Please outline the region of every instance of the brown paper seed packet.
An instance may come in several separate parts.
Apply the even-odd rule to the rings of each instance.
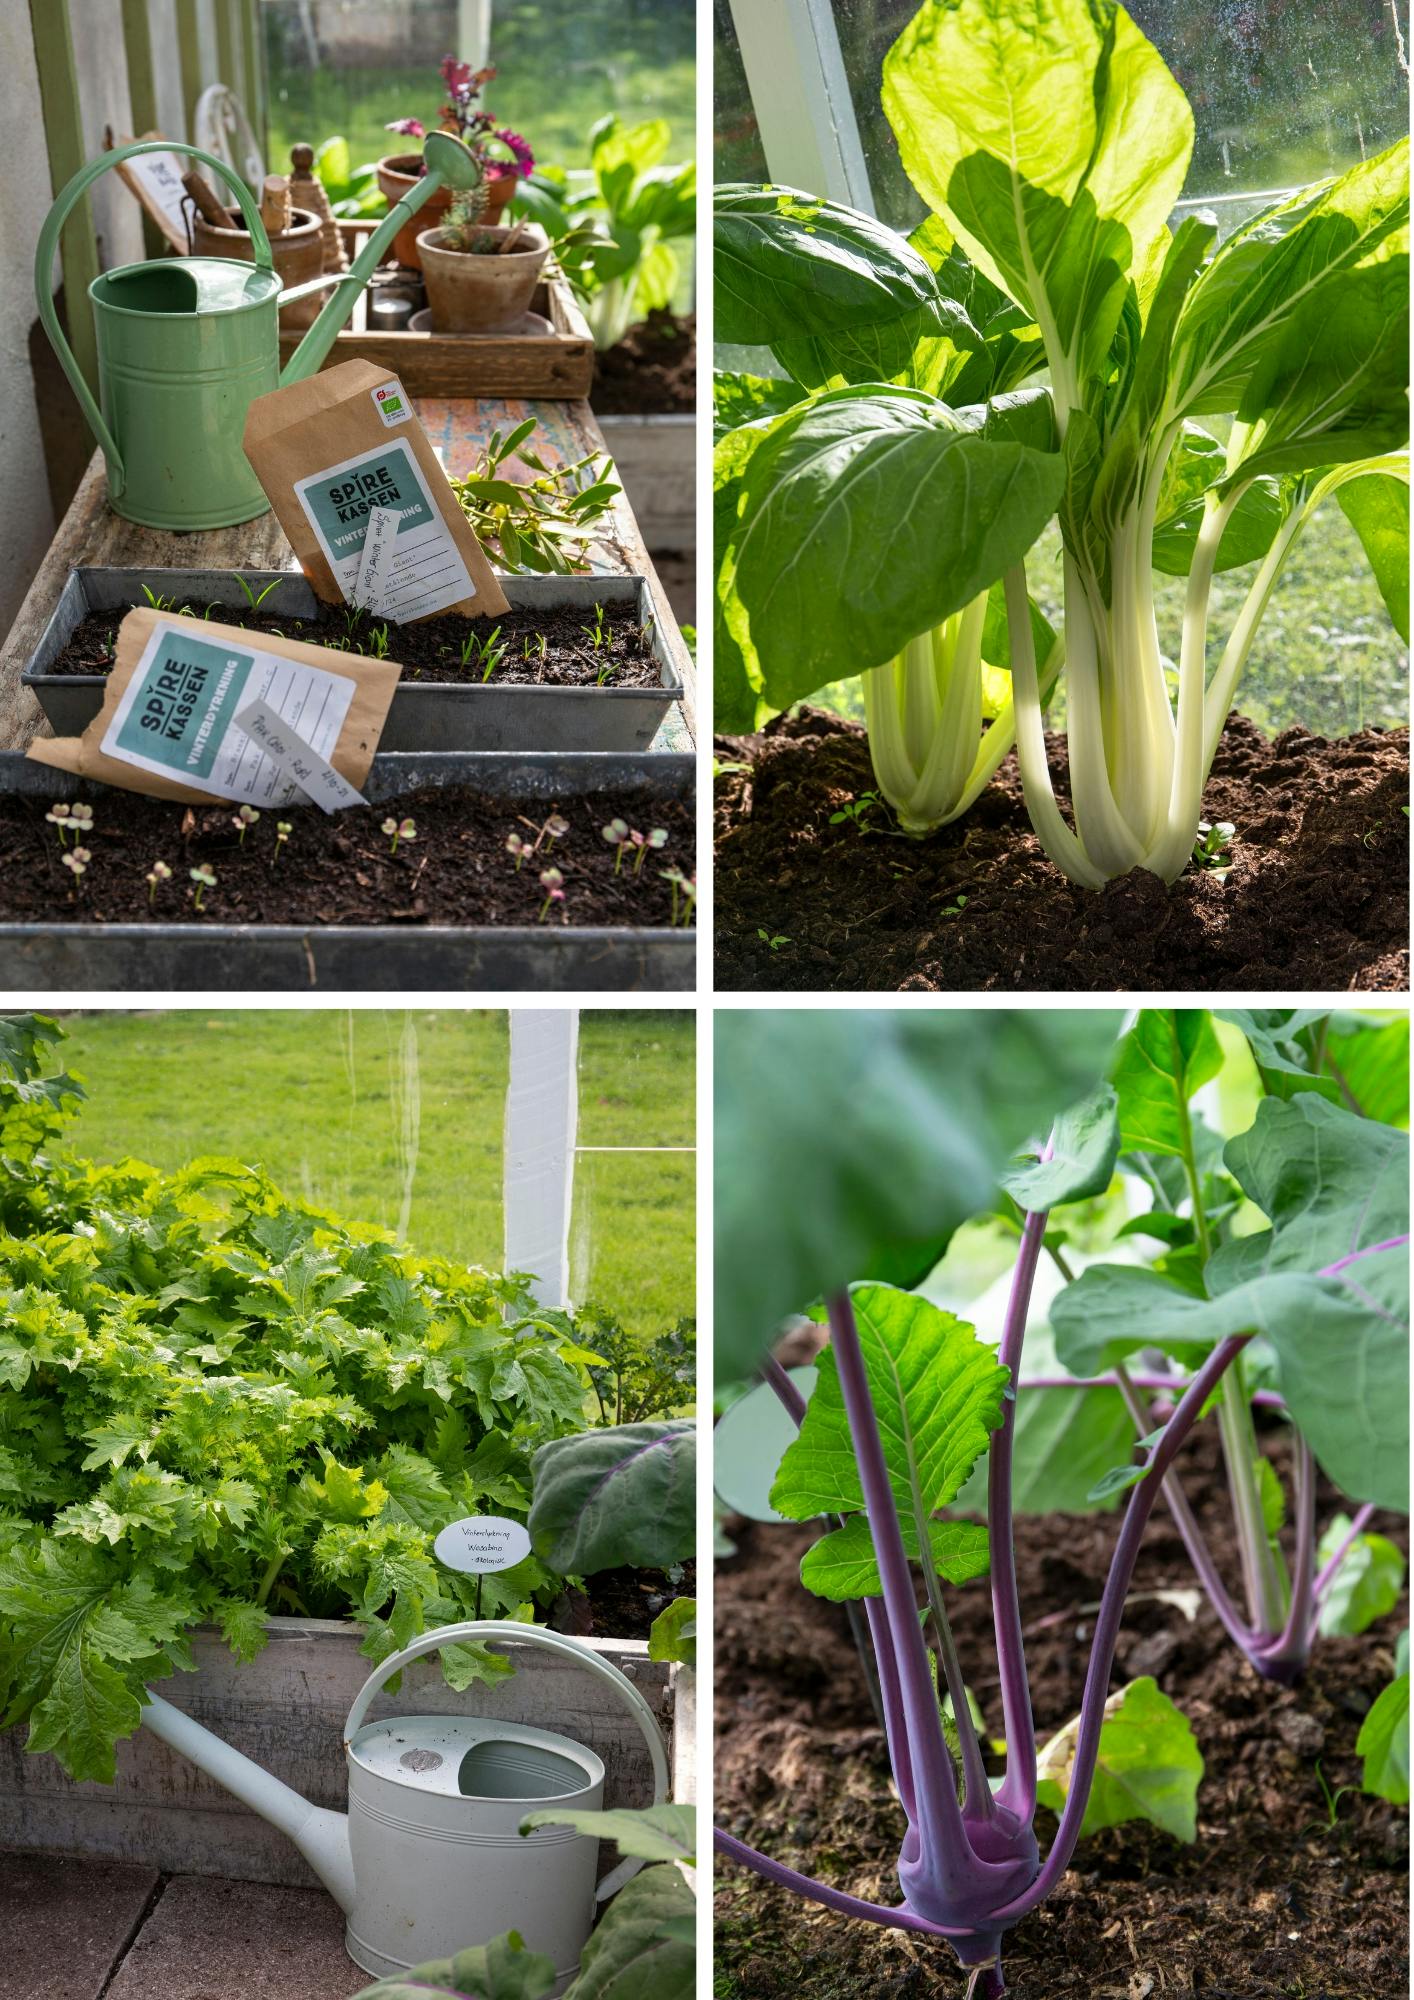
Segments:
[[[250,404],[243,438],[246,455],[317,596],[328,603],[355,602],[369,516],[380,507],[399,516],[390,575],[373,613],[404,624],[447,612],[500,616],[510,607],[405,391],[390,370],[355,359],[264,395]]]
[[[250,804],[258,810],[307,803],[307,796],[235,721],[255,701],[263,702],[298,740],[358,789],[368,775],[402,668],[394,661],[365,658],[267,633],[142,607],[123,617],[100,712],[79,738],[35,738],[26,753],[32,760],[98,782],[181,802],[200,803],[222,798]]]

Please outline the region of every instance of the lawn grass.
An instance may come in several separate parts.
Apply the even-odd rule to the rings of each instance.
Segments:
[[[73,1148],[106,1163],[131,1155],[170,1172],[207,1153],[258,1163],[291,1192],[334,1211],[396,1230],[407,1200],[407,1238],[414,1247],[493,1267],[502,1264],[501,1156],[509,1053],[508,1018],[503,1010],[184,1010],[67,1015],[60,1060],[84,1080],[89,1096],[73,1125]],[[692,1154],[639,1153],[616,1156],[584,1154],[578,1162],[572,1236],[574,1297],[601,1302],[646,1336],[694,1312],[695,1172]],[[583,1010],[580,1017],[580,1145],[692,1145],[695,1124],[694,1020],[688,1012]]]

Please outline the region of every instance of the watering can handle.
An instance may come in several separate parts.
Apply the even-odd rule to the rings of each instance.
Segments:
[[[122,495],[127,478],[120,454],[61,329],[51,287],[53,262],[63,228],[74,206],[96,180],[111,167],[134,156],[157,151],[187,154],[223,178],[235,192],[246,228],[252,237],[257,267],[273,271],[273,257],[257,203],[232,169],[215,156],[187,143],[165,140],[132,143],[109,151],[82,167],[59,193],[40,231],[36,255],[35,272],[36,302],[40,318],[91,429],[105,453],[114,495]]]
[[[355,1698],[345,1725],[345,1742],[350,1742],[363,1722],[370,1703],[388,1679],[414,1660],[453,1642],[501,1640],[539,1645],[596,1674],[629,1710],[641,1729],[653,1770],[653,1804],[667,1800],[670,1782],[666,1753],[657,1719],[645,1698],[620,1670],[572,1638],[512,1620],[458,1622],[426,1632],[403,1650],[389,1657],[370,1675]],[[618,1888],[643,1864],[632,1858],[612,1870],[597,1887],[596,1896],[601,1901]]]

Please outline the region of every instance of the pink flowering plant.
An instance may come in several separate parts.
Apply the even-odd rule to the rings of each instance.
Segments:
[[[534,168],[534,154],[524,136],[498,125],[481,101],[484,88],[497,74],[495,67],[476,68],[449,55],[443,59],[439,69],[448,94],[436,128],[459,137],[485,166],[488,179],[527,178]],[[424,139],[429,128],[416,118],[391,121],[385,129],[413,139]]]

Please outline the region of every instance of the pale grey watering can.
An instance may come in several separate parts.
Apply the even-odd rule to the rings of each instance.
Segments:
[[[533,1809],[597,1810],[602,1806],[604,1767],[596,1753],[566,1736],[478,1717],[400,1716],[369,1723],[366,1710],[389,1678],[423,1655],[455,1641],[510,1641],[547,1648],[597,1676],[629,1710],[644,1736],[653,1772],[654,1804],[668,1797],[669,1776],[663,1740],[651,1707],[623,1673],[568,1636],[512,1621],[471,1621],[432,1630],[375,1668],[353,1702],[344,1731],[349,1788],[347,1814],[318,1807],[150,1691],[142,1718],[149,1728],[291,1839],[346,1914],[346,1950],[359,1967],[384,1977],[517,1929],[530,1948],[552,1957],[559,1987],[575,1972],[597,1905],[641,1864],[624,1862],[596,1885],[597,1842],[551,1824],[522,1838],[519,1823]]]
[[[246,412],[254,397],[317,372],[363,288],[400,229],[437,189],[479,186],[482,172],[466,146],[450,133],[432,133],[424,145],[426,172],[374,230],[347,273],[328,273],[282,292],[256,201],[218,158],[191,145],[167,140],[139,142],[107,152],[78,171],[58,196],[42,228],[36,253],[35,282],[38,313],[107,463],[110,503],[122,517],[167,529],[208,529],[239,524],[266,511],[269,503],[241,448]],[[100,393],[97,405],[60,328],[49,280],[63,225],[89,186],[113,165],[137,155],[163,150],[191,156],[232,186],[255,251],[253,264],[230,258],[172,257],[127,265],[99,275],[88,287],[94,315]],[[282,372],[279,362],[279,307],[331,286],[336,288]]]

